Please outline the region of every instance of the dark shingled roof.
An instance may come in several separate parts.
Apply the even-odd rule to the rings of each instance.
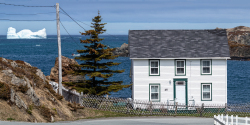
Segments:
[[[219,30],[214,30],[129,30],[129,44],[130,58],[189,58],[210,57],[230,57],[229,48],[226,31],[225,29]]]

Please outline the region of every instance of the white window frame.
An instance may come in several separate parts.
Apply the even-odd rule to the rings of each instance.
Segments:
[[[186,67],[186,60],[175,60],[175,67],[176,75],[186,75],[185,71]],[[184,68],[184,73],[177,73],[177,67],[178,69],[177,64],[178,61],[183,61],[184,63],[184,67],[178,67],[180,68]]]
[[[212,101],[212,83],[201,83],[201,101]],[[210,94],[210,98],[204,98],[203,95],[203,91],[204,93],[203,88],[204,85],[209,85],[210,87],[210,91],[209,92]]]
[[[201,60],[201,71],[202,69],[201,74],[210,74],[208,75],[212,74],[211,71],[211,66],[212,60]],[[210,63],[209,70],[210,68],[209,73],[203,73],[203,67],[209,67],[207,66],[203,66],[203,61],[209,61]]]
[[[150,69],[149,73],[150,71],[150,76],[156,75],[159,76],[160,74],[160,63],[159,62],[160,60],[150,60],[150,65],[149,63],[150,67],[149,71]],[[156,74],[151,74],[151,68],[157,68],[158,69],[158,73]],[[158,65],[158,67],[151,67],[151,62],[156,62],[157,61]]]
[[[155,102],[159,102],[160,100],[160,84],[149,84],[150,87],[148,88],[150,89],[149,92],[149,101]],[[152,90],[151,89],[152,86],[158,86],[158,92],[152,92],[154,93],[158,93],[158,99],[151,99]]]

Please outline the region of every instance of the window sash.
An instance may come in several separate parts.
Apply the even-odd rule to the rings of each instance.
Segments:
[[[211,60],[202,60],[202,74],[211,74]],[[205,66],[204,67],[203,62],[209,62],[209,66]],[[207,68],[208,68],[210,69],[208,70],[203,70]],[[204,71],[208,71],[209,72],[204,72]]]
[[[211,93],[211,89],[212,91],[211,86],[211,84],[202,84],[202,100],[211,100],[211,95],[212,97]],[[209,91],[208,88],[204,87],[206,86],[209,86]]]
[[[158,101],[159,99],[159,85],[150,85],[150,100],[154,101]],[[153,87],[157,87],[157,89],[155,89],[156,91],[157,92],[153,91]]]
[[[176,60],[176,75],[184,75],[185,73],[185,60]],[[183,66],[178,66],[178,62],[183,62]],[[178,69],[182,69],[183,70],[178,70]]]
[[[159,75],[159,60],[150,60],[150,75]],[[156,66],[152,66],[152,63],[154,63],[157,62],[157,68]]]

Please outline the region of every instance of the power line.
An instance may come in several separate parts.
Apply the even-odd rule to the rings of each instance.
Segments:
[[[80,21],[76,19],[73,19],[84,24],[88,26],[92,26],[90,25],[89,25]],[[66,13],[60,12],[61,13],[67,16],[69,15],[64,14]]]
[[[56,19],[52,20],[18,20],[6,19],[0,19],[1,20],[14,21],[56,21]]]
[[[64,13],[68,15],[66,16],[68,16],[76,23],[82,28],[85,30],[83,31],[86,31],[85,28],[84,28],[80,25],[70,16],[60,7],[61,11],[62,9]]]
[[[68,34],[71,38],[71,40],[72,38],[74,42],[79,46],[80,46],[73,38],[66,29],[60,20],[59,21],[61,25],[62,25],[64,29]]]
[[[7,5],[17,6],[30,7],[54,7],[56,5],[52,6],[32,6],[20,5],[12,4],[0,3],[0,4]]]
[[[30,14],[13,14],[1,13],[0,14],[11,15],[35,15],[44,14],[57,13],[55,12],[49,12],[47,13],[42,13]]]

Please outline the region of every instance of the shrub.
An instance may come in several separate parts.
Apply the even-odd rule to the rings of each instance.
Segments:
[[[0,99],[9,100],[10,98],[10,93],[11,93],[9,85],[5,83],[0,82]]]
[[[25,65],[24,61],[18,60],[17,60],[14,62]]]
[[[47,121],[51,121],[51,116],[55,116],[55,113],[51,112],[49,108],[48,108],[43,105],[39,107],[40,112],[43,117],[44,115],[44,117]]]
[[[7,118],[7,120],[11,121],[12,120],[16,120],[13,118]]]
[[[26,93],[29,88],[28,89],[27,83],[24,87],[24,85],[21,85],[18,87],[19,89],[22,93]]]

